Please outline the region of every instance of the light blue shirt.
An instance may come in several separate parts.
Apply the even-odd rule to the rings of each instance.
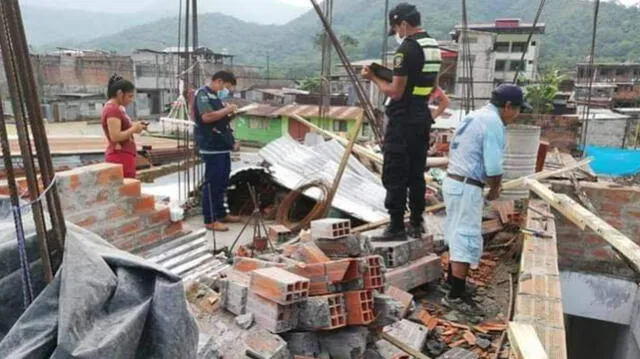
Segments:
[[[450,147],[448,173],[466,177],[485,182],[487,177],[503,175],[503,162],[505,143],[505,127],[499,115],[498,108],[490,103],[484,107],[468,114],[458,126]]]

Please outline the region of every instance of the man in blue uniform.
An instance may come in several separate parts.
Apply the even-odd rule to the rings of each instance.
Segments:
[[[390,100],[386,108],[386,114],[389,119],[385,132],[383,148],[384,159],[382,180],[387,192],[385,204],[390,216],[390,224],[383,234],[373,240],[406,240],[404,221],[408,195],[409,199],[410,219],[409,236],[419,237],[424,233],[423,218],[426,185],[424,175],[429,139],[430,128],[433,122],[427,103],[429,96],[437,85],[438,76],[441,65],[441,54],[436,40],[432,38],[420,27],[421,15],[415,6],[403,2],[389,12],[390,28],[389,36],[395,35],[400,46],[393,57],[393,76],[392,83],[378,77],[366,66],[360,75],[371,80]]]
[[[235,141],[230,124],[231,116],[238,108],[234,105],[224,105],[223,100],[228,97],[230,92],[236,84],[236,79],[233,73],[221,71],[214,74],[209,85],[201,88],[195,93],[194,108],[196,127],[194,131],[194,136],[199,147],[200,156],[205,165],[205,181],[202,196],[202,208],[205,227],[210,230],[217,231],[228,231],[227,223],[239,222],[240,218],[228,214],[225,208],[224,197],[228,186],[231,167],[231,152],[234,148]]]
[[[445,306],[451,307],[463,312],[474,312],[478,309],[466,291],[466,279],[470,265],[475,268],[479,263],[483,250],[482,219],[485,198],[483,192],[484,186],[489,186],[489,192],[485,199],[491,201],[499,198],[503,171],[503,161],[505,145],[505,127],[516,119],[523,107],[531,108],[525,101],[522,89],[515,85],[505,84],[498,87],[493,91],[491,102],[484,107],[467,115],[460,124],[457,129],[450,148],[448,172],[442,188],[446,207],[445,238],[450,250],[450,263],[448,281],[451,288],[449,293],[442,301]]]

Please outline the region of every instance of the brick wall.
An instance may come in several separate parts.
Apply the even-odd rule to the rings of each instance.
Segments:
[[[634,274],[629,267],[619,258],[611,246],[597,234],[589,229],[583,231],[559,213],[557,217],[557,226],[559,258],[559,262],[561,269],[584,271],[606,274],[625,276]],[[602,182],[582,182],[581,186],[595,207],[597,215],[635,242],[640,244],[640,188],[636,187],[612,186]],[[575,199],[573,186],[567,181],[555,181],[551,188],[558,193],[564,193]]]
[[[625,131],[627,127],[627,119],[614,119],[592,120],[594,119],[588,121],[586,144],[595,146],[612,147],[621,148],[626,135]]]
[[[518,123],[537,126],[541,127],[541,140],[549,142],[552,147],[556,147],[565,152],[571,152],[575,151],[580,140],[582,127],[581,123],[577,116],[573,115],[540,115],[522,114],[518,119]]]
[[[58,180],[57,185],[65,220],[95,232],[120,249],[139,252],[159,241],[181,235],[183,230],[181,222],[175,223],[170,222],[170,211],[167,206],[156,204],[154,196],[142,194],[140,181],[136,179],[124,179],[121,165],[101,163],[94,165],[79,167],[72,170],[57,173]],[[20,179],[18,185],[21,193],[28,193],[25,179]],[[5,183],[0,188],[0,194],[9,194]]]

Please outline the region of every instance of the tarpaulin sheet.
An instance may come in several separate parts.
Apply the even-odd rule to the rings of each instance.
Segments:
[[[619,177],[620,176],[631,176],[640,173],[640,150],[629,150],[605,147],[587,146],[586,153],[588,157],[594,157],[594,161],[589,164],[596,174]]]
[[[10,216],[0,223],[0,358],[164,358],[195,358],[197,354],[198,330],[195,320],[188,310],[181,279],[160,267],[114,247],[93,233],[69,223],[65,247],[63,264],[49,285],[44,284],[41,264],[37,257],[37,245],[30,213],[25,218],[28,256],[34,280],[35,301],[24,311],[19,262],[14,225]]]

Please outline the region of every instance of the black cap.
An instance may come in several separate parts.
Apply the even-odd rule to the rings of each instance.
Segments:
[[[420,14],[415,6],[407,3],[400,3],[392,9],[389,13],[389,22],[390,28],[388,36],[392,36],[395,35],[395,31],[393,28],[394,25],[398,25],[403,21]]]
[[[521,108],[530,109],[532,108],[530,104],[526,102],[522,88],[516,85],[512,84],[502,84],[493,90],[492,95],[492,102],[496,102],[501,104],[505,104],[506,102],[510,102],[512,106],[520,106]]]

